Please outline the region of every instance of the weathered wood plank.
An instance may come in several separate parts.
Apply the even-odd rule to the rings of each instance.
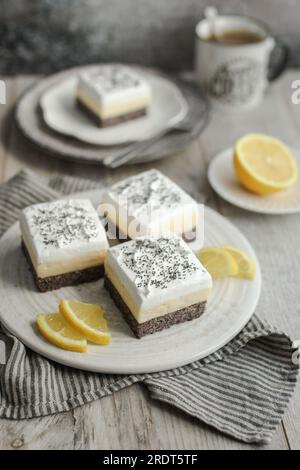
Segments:
[[[4,180],[6,173],[6,166],[8,149],[11,144],[12,136],[12,108],[17,95],[16,84],[16,79],[13,78],[1,77],[5,82],[6,88],[6,104],[0,104],[0,181]]]
[[[73,418],[71,413],[64,413],[35,419],[15,421],[0,419],[0,449],[72,449],[74,440],[73,429]]]

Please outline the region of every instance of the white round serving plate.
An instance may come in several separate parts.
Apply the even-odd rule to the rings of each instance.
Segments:
[[[225,200],[236,206],[249,211],[265,214],[282,215],[296,213],[300,212],[300,177],[295,185],[287,190],[264,196],[257,195],[246,190],[239,182],[234,170],[233,161],[233,148],[228,148],[217,155],[210,164],[208,171],[208,179],[215,192]],[[300,163],[300,151],[293,149],[294,156]]]
[[[230,278],[214,282],[213,289],[204,314],[198,319],[178,325],[138,340],[133,334],[103,286],[103,280],[72,287],[68,287],[46,293],[37,292],[27,263],[21,250],[19,223],[14,224],[0,240],[0,322],[31,349],[52,360],[65,365],[89,371],[120,374],[156,372],[182,366],[204,357],[214,352],[227,343],[238,334],[251,317],[256,307],[261,289],[261,274],[258,262],[252,247],[243,235],[225,218],[209,208],[205,208],[204,227],[205,245],[232,244],[246,251],[257,263],[257,274],[254,281]],[[104,307],[112,336],[112,343],[106,347],[89,344],[87,353],[78,353],[62,350],[46,341],[38,332],[34,324],[36,313],[56,312],[59,301],[64,298],[99,303]],[[89,197],[96,206],[100,200],[100,193],[93,191],[74,196]]]
[[[51,87],[41,96],[40,103],[44,120],[51,129],[61,134],[74,137],[88,144],[110,146],[124,144],[129,142],[140,141],[153,136],[160,132],[164,129],[177,123],[184,119],[188,111],[188,106],[180,90],[170,81],[160,76],[143,71],[138,73],[144,76],[151,88],[152,92],[152,100],[147,113],[145,116],[106,128],[100,128],[87,116],[77,106],[75,97],[77,80],[77,76],[74,75],[58,83]]]

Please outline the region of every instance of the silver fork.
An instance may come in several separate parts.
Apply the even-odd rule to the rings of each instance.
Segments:
[[[194,119],[192,115],[188,114],[183,120],[175,124],[172,124],[166,127],[162,130],[149,138],[142,141],[140,141],[110,155],[103,160],[103,164],[108,167],[112,168],[116,168],[134,159],[141,151],[146,149],[156,142],[160,138],[172,131],[187,132],[191,132],[195,125]]]

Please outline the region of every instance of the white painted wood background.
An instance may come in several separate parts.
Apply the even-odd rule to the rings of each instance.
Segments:
[[[262,267],[263,279],[263,289],[257,313],[286,331],[295,339],[300,339],[300,296],[299,292],[300,278],[300,215],[282,216],[265,216],[249,213],[225,203],[213,193],[207,182],[206,173],[207,165],[216,152],[232,144],[243,133],[256,131],[269,133],[283,139],[292,146],[300,147],[300,105],[293,105],[291,101],[291,81],[300,78],[300,71],[289,71],[283,78],[273,84],[260,107],[241,115],[228,115],[213,113],[210,124],[199,140],[191,144],[183,153],[150,165],[139,165],[120,169],[113,172],[102,167],[88,166],[63,162],[42,154],[23,139],[15,128],[12,117],[12,108],[17,96],[38,77],[25,77],[7,78],[7,106],[0,105],[0,180],[5,181],[25,166],[43,174],[63,173],[88,177],[108,183],[123,177],[154,166],[163,171],[188,191],[202,191],[207,197],[206,203],[228,217],[248,238],[255,248]],[[150,399],[145,389],[138,384],[111,396],[107,397],[69,412],[37,419],[20,421],[0,420],[0,449],[20,448],[25,449],[229,449],[252,449],[258,447],[240,443],[215,431],[202,423],[168,406]],[[286,449],[300,449],[300,388],[299,385],[289,407],[270,444],[259,448]]]

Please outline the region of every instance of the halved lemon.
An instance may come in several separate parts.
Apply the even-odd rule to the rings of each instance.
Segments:
[[[201,249],[198,255],[200,261],[210,274],[214,278],[221,278],[229,276],[234,276],[238,273],[238,268],[237,264],[235,260],[227,251],[222,248],[214,247],[208,247]]]
[[[246,253],[239,249],[235,247],[228,245],[224,245],[222,248],[228,252],[234,259],[237,265],[238,269],[237,273],[233,275],[240,278],[250,279],[251,280],[255,278],[256,271],[256,267],[254,261]]]
[[[249,190],[255,193],[262,195],[286,189],[293,185],[297,181],[298,175],[298,168],[293,155],[289,148],[281,141],[273,137],[261,134],[250,134],[243,137],[237,141],[234,152],[234,163],[236,174],[243,185]]]
[[[87,348],[87,341],[86,337],[71,326],[60,313],[52,313],[43,315],[41,314],[37,315],[36,319],[36,323],[38,328],[40,332],[48,341],[61,348],[72,351],[81,352],[86,352]]]
[[[92,304],[69,300],[61,300],[59,307],[59,311],[67,321],[90,341],[97,344],[105,345],[110,343],[111,337],[106,320],[104,317],[104,312],[101,306],[97,304]]]

